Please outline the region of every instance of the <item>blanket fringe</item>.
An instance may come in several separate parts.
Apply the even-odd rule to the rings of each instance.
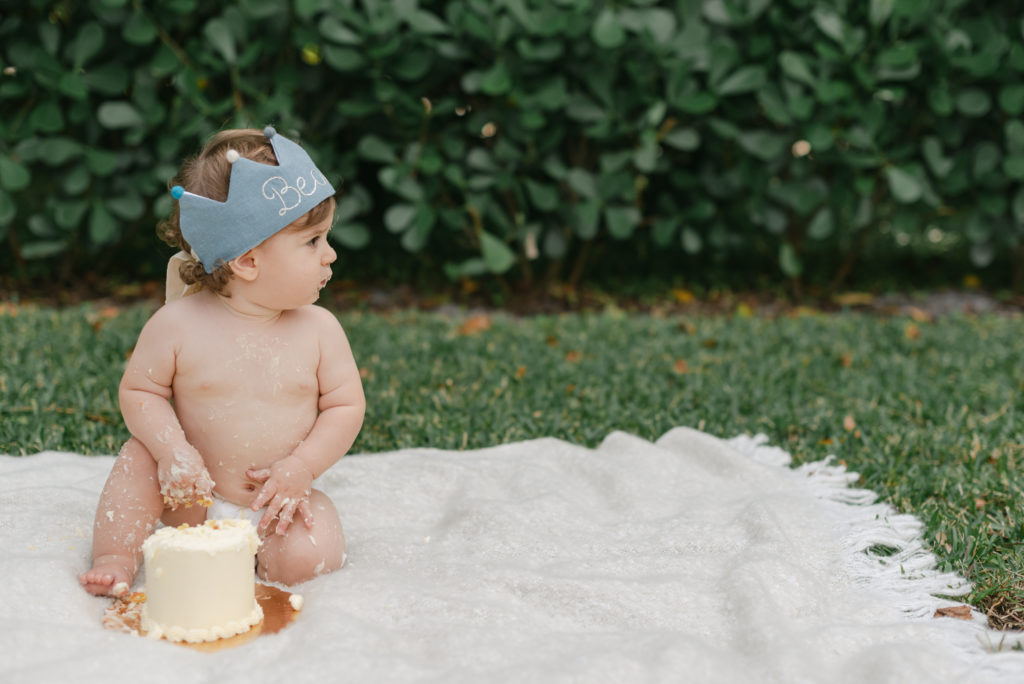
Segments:
[[[887,599],[910,617],[920,619],[931,618],[938,608],[962,604],[943,598],[961,596],[970,592],[972,585],[959,575],[938,570],[935,556],[928,549],[923,539],[924,524],[913,515],[899,513],[890,505],[877,502],[877,495],[869,490],[853,488],[859,477],[830,456],[822,461],[803,464],[791,470],[818,498],[841,505],[833,507],[842,530],[847,565],[854,580],[869,589],[886,595]],[[791,459],[782,449],[769,445],[767,435],[759,434],[753,437],[743,435],[726,441],[730,446],[753,460],[770,465],[787,466]],[[972,619],[983,625],[988,622],[979,611],[972,609]]]
[[[888,504],[876,503],[878,495],[868,490],[851,488],[860,478],[830,456],[823,460],[801,465],[788,471],[822,501],[834,504],[829,506],[841,526],[848,570],[853,580],[868,590],[880,595],[904,612],[910,620],[934,620],[939,608],[962,606],[970,609],[970,621],[941,618],[949,644],[959,651],[971,670],[964,681],[1020,681],[1020,651],[1024,646],[1024,635],[1020,632],[997,632],[988,628],[988,620],[979,610],[946,597],[962,596],[970,592],[971,584],[959,575],[938,570],[936,558],[928,549],[923,536],[924,524],[913,515],[901,514]],[[790,456],[780,449],[769,445],[767,436],[759,434],[753,437],[744,435],[726,441],[732,447],[755,461],[785,467],[791,464]],[[786,455],[784,462],[778,452]]]

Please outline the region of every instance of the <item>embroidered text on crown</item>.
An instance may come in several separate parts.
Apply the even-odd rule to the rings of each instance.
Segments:
[[[314,167],[310,169],[309,176],[312,181],[312,187],[307,191],[307,179],[301,176],[296,179],[294,185],[288,183],[286,179],[280,176],[275,176],[267,179],[264,183],[262,189],[262,196],[268,200],[279,199],[282,206],[277,213],[282,216],[301,205],[305,197],[315,196],[318,187],[325,185],[329,187],[329,183],[320,171]]]

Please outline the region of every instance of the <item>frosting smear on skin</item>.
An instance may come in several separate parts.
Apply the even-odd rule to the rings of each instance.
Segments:
[[[254,527],[247,519],[208,520],[202,525],[159,529],[142,544],[146,571],[146,601],[142,609],[141,625],[147,636],[191,643],[217,640],[245,632],[262,621],[263,613],[255,597],[255,554],[260,543]]]

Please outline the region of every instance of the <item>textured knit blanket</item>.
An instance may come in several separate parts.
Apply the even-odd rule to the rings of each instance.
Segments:
[[[960,577],[939,572],[923,543],[921,523],[874,501],[873,493],[848,488],[856,476],[826,461],[791,470],[787,453],[748,436],[726,441],[680,427],[653,443],[616,431],[594,450],[547,438],[462,453],[421,449],[345,457],[317,482],[337,503],[348,537],[348,563],[342,570],[296,587],[306,604],[296,621],[279,633],[211,654],[102,628],[101,617],[110,600],[86,595],[75,579],[87,566],[94,507],[113,458],[54,453],[0,458],[0,682],[589,682],[1024,682],[1024,653],[1014,649],[1021,638],[988,630],[979,614],[967,620],[933,616],[969,588]]]

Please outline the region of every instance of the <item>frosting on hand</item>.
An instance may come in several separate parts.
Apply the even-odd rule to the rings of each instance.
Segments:
[[[173,510],[198,504],[208,508],[212,503],[212,492],[214,483],[199,453],[193,449],[187,451],[176,448],[170,457],[166,457],[158,463],[158,475],[163,502]]]
[[[268,468],[247,470],[247,476],[264,486],[250,506],[255,512],[266,505],[266,511],[258,526],[259,531],[264,534],[275,518],[279,519],[274,533],[284,534],[292,523],[297,511],[307,528],[312,529],[313,517],[309,502],[313,478],[313,474],[301,459],[293,454],[275,463]]]

